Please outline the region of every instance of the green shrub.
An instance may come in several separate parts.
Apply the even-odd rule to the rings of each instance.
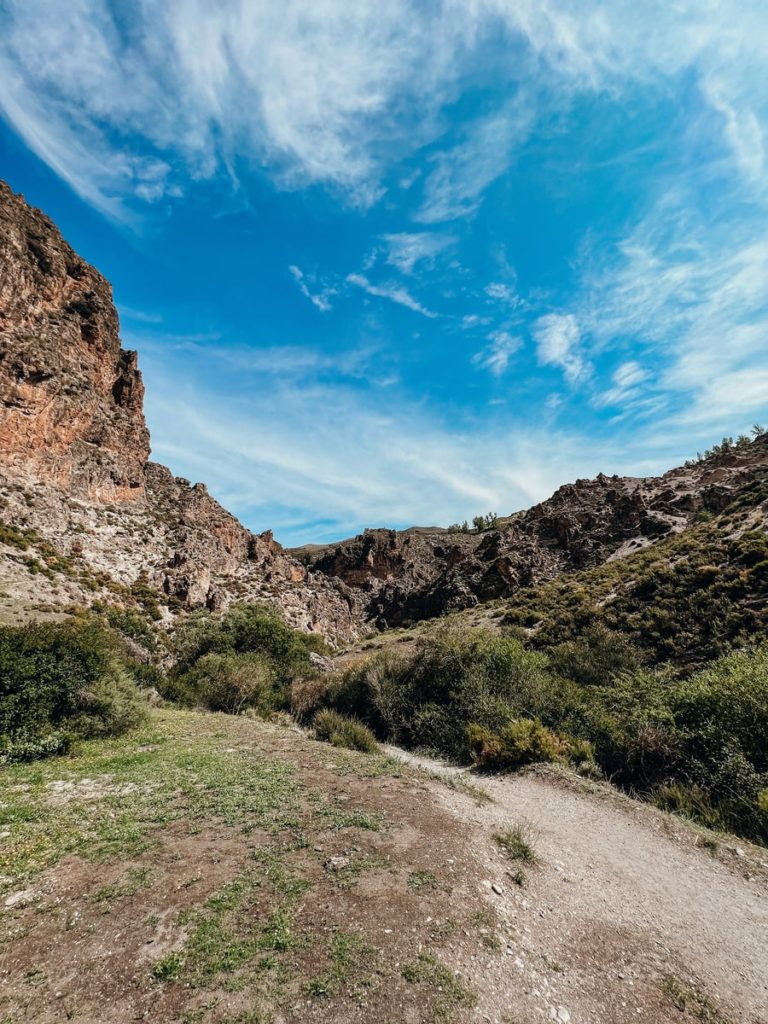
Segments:
[[[725,824],[722,816],[714,806],[708,794],[698,786],[679,783],[668,783],[660,786],[653,795],[653,801],[657,807],[671,813],[694,820],[712,829],[723,829]]]
[[[238,712],[250,707],[264,714],[289,708],[291,704],[290,688],[296,680],[312,676],[316,673],[309,654],[324,648],[321,638],[291,630],[276,610],[264,605],[239,604],[233,606],[221,615],[201,613],[191,616],[181,625],[174,640],[175,664],[161,690],[164,697],[188,704],[200,704],[216,710]]]
[[[38,735],[33,738],[24,733],[0,737],[0,763],[14,763],[31,761],[66,753],[69,748],[72,737],[68,734],[57,732]]]
[[[754,837],[768,842],[768,821],[759,804],[760,793],[768,784],[768,646],[756,650],[737,653],[721,659],[676,688],[671,703],[676,725],[684,743],[685,755],[684,771],[688,782],[705,790],[728,828],[746,831]]]
[[[276,675],[280,680],[288,682],[300,675],[314,674],[314,668],[309,656],[311,652],[322,650],[324,645],[320,637],[299,632],[289,627],[278,612],[270,606],[253,604],[236,604],[220,615],[201,613],[192,616],[179,628],[175,640],[175,670],[178,675],[186,672],[203,656],[210,653],[223,654],[259,654],[270,662]]]
[[[56,624],[43,623],[0,628],[0,752],[7,759],[19,759],[46,755],[64,750],[72,738],[86,738],[121,734],[140,723],[146,715],[146,706],[126,666],[125,652],[117,637],[98,623],[87,621]]]
[[[330,743],[335,746],[343,747],[368,753],[378,751],[378,744],[374,735],[369,728],[359,721],[339,714],[331,709],[322,709],[314,718],[314,729],[316,738]]]
[[[514,770],[531,763],[566,761],[571,750],[568,741],[549,730],[539,720],[520,719],[504,724],[497,733],[477,724],[469,724],[467,732],[468,741],[475,763],[480,767],[493,770]]]
[[[329,675],[318,675],[294,680],[290,688],[290,713],[300,722],[305,722],[311,719],[326,701],[329,689],[335,678]]]
[[[682,740],[677,731],[669,702],[676,682],[670,674],[660,671],[642,670],[622,675],[606,686],[583,686],[576,693],[575,698],[558,725],[574,739],[588,740],[594,749],[594,755],[601,769],[617,783],[635,789],[647,791],[667,780],[680,768]]]
[[[185,697],[185,702],[201,705],[212,710],[238,714],[248,708],[253,708],[264,714],[269,714],[281,705],[281,694],[276,685],[275,673],[269,661],[258,654],[226,654],[210,653],[201,657],[183,677],[178,695]]]
[[[640,663],[636,650],[626,637],[614,633],[599,624],[589,628],[576,638],[552,647],[548,653],[552,670],[566,678],[581,684],[606,685],[623,674],[639,669]]]
[[[142,615],[138,612],[110,606],[105,606],[104,611],[107,621],[111,627],[137,643],[147,651],[153,654],[157,649],[157,634],[148,623],[146,615]],[[96,602],[91,607],[96,611],[100,610]]]
[[[548,671],[545,656],[525,650],[518,639],[479,629],[471,630],[449,618],[418,640],[414,655],[384,653],[348,670],[329,687],[327,700],[336,710],[362,718],[374,732],[404,746],[430,749],[459,760],[470,760],[466,728],[471,723],[493,729],[516,718],[541,718],[545,725],[561,714],[559,708],[568,698],[568,684],[560,684]]]

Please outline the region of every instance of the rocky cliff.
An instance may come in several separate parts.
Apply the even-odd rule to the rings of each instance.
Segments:
[[[143,415],[143,387],[135,353],[123,351],[109,283],[70,248],[51,221],[0,182],[0,619],[94,602],[142,607],[163,619],[180,609],[220,608],[236,600],[264,600],[281,607],[290,623],[342,642],[353,638],[369,622],[381,628],[465,608],[632,553],[689,528],[701,513],[720,511],[768,467],[768,437],[718,450],[705,459],[654,478],[599,477],[562,486],[552,497],[528,510],[499,520],[495,528],[474,534],[435,528],[372,530],[337,544],[286,551],[268,533],[253,535],[209,495],[203,483],[191,484],[149,461],[149,437]]]
[[[135,354],[120,347],[117,316],[108,282],[73,251],[51,221],[0,182],[0,462],[6,473],[20,479],[38,480],[92,501],[139,500],[144,493],[144,471],[149,455],[149,436],[143,417],[143,388]]]
[[[235,600],[266,600],[281,607],[291,623],[341,641],[355,635],[356,623],[345,584],[311,572],[282,549],[269,534],[253,535],[210,496],[203,484],[192,484],[149,460],[150,444],[143,413],[143,386],[135,353],[121,349],[118,319],[108,282],[66,244],[54,224],[0,181],[0,549],[0,581],[8,617],[94,602],[144,605],[161,617],[181,608],[221,607]]]
[[[751,443],[738,445],[658,477],[636,478],[601,475],[562,486],[552,497],[526,511],[500,520],[496,528],[476,533],[453,532],[445,529],[369,530],[352,539],[323,547],[298,549],[293,553],[312,569],[339,578],[357,591],[366,617],[383,626],[431,617],[500,597],[509,597],[521,588],[552,580],[557,576],[632,554],[668,535],[686,530],[702,512],[719,512],[768,468],[768,434]]]

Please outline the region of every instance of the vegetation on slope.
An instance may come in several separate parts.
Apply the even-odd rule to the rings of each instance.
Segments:
[[[702,515],[700,522],[683,533],[669,537],[627,558],[615,560],[590,570],[569,574],[551,582],[519,591],[507,604],[503,624],[521,627],[527,643],[543,649],[578,637],[593,626],[601,626],[626,636],[652,664],[670,663],[691,670],[734,649],[750,644],[756,637],[768,635],[768,535],[753,510],[768,499],[768,480],[758,478],[719,516]]]
[[[585,773],[602,773],[622,787],[718,828],[726,828],[768,843],[768,648],[759,644],[768,636],[768,541],[764,524],[768,479],[761,472],[720,515],[703,514],[693,527],[624,558],[523,591],[497,608],[496,632],[470,627],[460,617],[425,628],[411,653],[385,651],[339,674],[319,674],[314,656],[324,650],[321,639],[292,630],[273,608],[239,604],[220,614],[198,613],[182,622],[170,642],[155,645],[139,614],[102,608],[104,619],[3,631],[0,641],[3,702],[0,723],[6,760],[65,750],[72,738],[121,732],[141,716],[142,705],[133,682],[155,685],[164,698],[184,705],[236,713],[250,710],[265,716],[288,711],[332,744],[373,751],[377,738],[436,752],[485,769],[510,770],[541,761],[565,762]],[[165,671],[129,657],[129,646],[165,662]]]
[[[320,637],[302,633],[290,628],[276,611],[268,606],[239,604],[233,606],[221,615],[198,613],[184,622],[174,638],[174,663],[162,688],[163,695],[183,704],[236,713],[251,708],[265,714],[288,709],[290,684],[297,678],[314,675],[316,670],[309,655],[325,649]]]
[[[145,717],[146,707],[131,672],[132,662],[117,636],[96,621],[76,621],[62,624],[31,624],[20,627],[0,627],[0,761],[26,760],[65,751],[74,739],[120,735],[139,724]]]
[[[409,747],[421,747],[488,769],[507,770],[542,761],[570,763],[586,774],[600,770],[622,787],[648,797],[667,808],[695,817],[712,827],[732,830],[768,843],[768,646],[726,655],[690,677],[678,677],[668,668],[643,667],[628,641],[600,629],[553,648],[549,654],[527,650],[515,636],[470,628],[448,620],[418,641],[412,654],[381,653],[328,680],[324,689],[297,682],[293,698],[306,709],[308,689],[317,706],[324,705],[365,722],[378,736]]]

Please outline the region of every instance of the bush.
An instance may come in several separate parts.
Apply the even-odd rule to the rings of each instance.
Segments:
[[[324,709],[319,711],[314,720],[314,728],[316,738],[330,743],[335,746],[343,747],[368,753],[378,751],[378,744],[374,735],[369,728],[359,721],[339,714],[331,709]]]
[[[626,637],[612,632],[600,625],[594,625],[576,638],[553,647],[548,652],[552,670],[566,678],[581,684],[606,685],[626,673],[638,670],[640,666],[638,654]]]
[[[146,715],[146,706],[126,667],[125,653],[117,637],[95,621],[55,624],[42,623],[0,628],[0,754],[8,760],[27,759],[64,751],[72,739],[119,735],[140,723]]]
[[[311,719],[322,706],[326,699],[333,677],[325,675],[294,680],[290,688],[290,712],[300,722],[305,722]]]
[[[479,767],[494,770],[514,770],[528,764],[569,760],[570,748],[568,741],[549,730],[539,720],[519,719],[505,724],[497,733],[472,723],[467,729],[467,738],[474,760]]]
[[[268,661],[258,654],[225,654],[209,653],[200,658],[185,675],[178,695],[185,698],[185,702],[201,705],[211,710],[239,714],[247,708],[253,708],[266,715],[277,709],[281,702],[280,692],[276,688],[275,672]]]
[[[175,641],[176,673],[182,674],[190,669],[200,658],[209,653],[224,654],[238,654],[257,653],[270,662],[277,678],[287,682],[302,674],[314,674],[314,668],[309,656],[311,652],[324,650],[322,639],[314,635],[301,633],[289,627],[278,612],[269,606],[252,604],[236,604],[219,616],[203,613],[192,616],[179,628]]]
[[[342,714],[360,719],[379,737],[494,770],[512,770],[537,761],[565,761],[590,774],[601,772],[617,784],[677,812],[766,843],[768,837],[768,647],[725,656],[688,679],[682,679],[670,668],[641,668],[630,644],[601,628],[561,643],[547,654],[526,650],[514,636],[464,628],[448,619],[420,638],[412,655],[383,653],[301,691],[307,707],[323,704]],[[577,677],[578,683],[562,676],[566,670]]]
[[[560,685],[547,670],[547,658],[524,649],[518,639],[482,630],[469,630],[450,618],[420,640],[412,657],[383,653],[349,670],[328,689],[327,702],[338,711],[360,717],[376,734],[408,747],[421,747],[467,762],[470,757],[466,727],[472,723],[492,729],[518,718],[540,718],[547,725],[561,714],[558,708],[567,695],[568,684]]]
[[[768,841],[768,816],[761,808],[760,793],[768,784],[768,646],[756,650],[737,653],[723,658],[677,687],[671,700],[672,712],[685,748],[685,775],[691,784],[702,788],[715,805],[726,827],[744,831],[756,838]]]
[[[709,828],[716,829],[724,829],[724,821],[722,816],[713,804],[707,793],[698,786],[678,783],[671,783],[660,786],[653,795],[653,801],[657,807],[668,812],[697,821]]]
[[[316,674],[309,654],[324,648],[321,638],[291,629],[277,611],[268,606],[241,604],[233,606],[222,615],[203,613],[191,616],[179,629],[174,642],[176,662],[162,689],[163,696],[188,704],[201,704],[212,709],[236,713],[250,707],[265,715],[291,706],[290,688],[295,681]]]

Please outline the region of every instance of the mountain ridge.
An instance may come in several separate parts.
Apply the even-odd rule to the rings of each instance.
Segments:
[[[756,472],[768,470],[768,435],[761,434],[751,444],[745,439],[711,455],[655,477],[599,476],[562,485],[551,497],[509,517],[499,517],[497,527],[467,532],[451,528],[372,529],[339,543],[290,549],[312,569],[341,579],[360,594],[367,617],[383,627],[468,608],[485,601],[506,598],[523,588],[553,580],[562,574],[591,567],[643,550],[665,537],[687,530],[701,513],[719,513],[753,481]]]
[[[150,461],[150,440],[143,413],[144,389],[136,353],[121,348],[118,318],[109,283],[73,251],[50,219],[0,182],[0,490],[3,526],[0,550],[0,588],[14,596],[1,614],[41,613],[100,603],[139,608],[171,625],[174,612],[224,608],[235,601],[264,601],[281,609],[291,626],[320,633],[335,645],[349,643],[368,631],[466,609],[637,552],[690,527],[699,515],[722,511],[768,464],[768,437],[722,445],[704,458],[655,477],[599,476],[561,485],[552,496],[530,508],[495,520],[483,531],[414,526],[404,530],[372,529],[340,542],[285,550],[268,531],[255,535],[210,496],[204,484],[191,482]]]

